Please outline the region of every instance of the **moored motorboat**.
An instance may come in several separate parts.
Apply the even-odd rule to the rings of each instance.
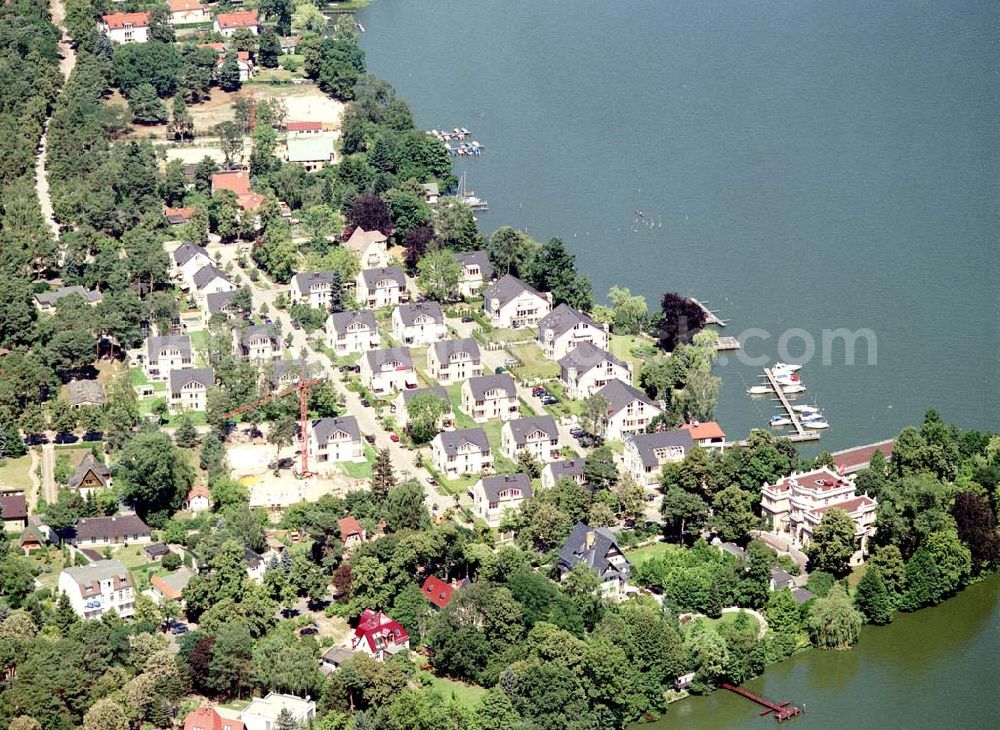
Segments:
[[[748,388],[746,392],[750,395],[762,395],[767,394],[773,392],[771,386],[759,385],[755,385]]]
[[[782,386],[782,389],[785,394],[796,394],[804,392],[807,390],[806,387],[800,384],[791,384]]]
[[[801,414],[819,414],[819,408],[815,406],[802,404],[792,406],[793,410]]]
[[[798,364],[792,364],[780,362],[776,362],[772,368],[773,371],[778,372],[795,372],[801,369],[802,365]]]
[[[787,426],[792,425],[792,421],[788,418],[780,415],[778,416],[773,416],[770,420],[769,425],[773,427]]]
[[[829,427],[829,424],[822,416],[815,419],[803,421],[803,426],[807,429],[813,430],[814,429],[824,429]]]

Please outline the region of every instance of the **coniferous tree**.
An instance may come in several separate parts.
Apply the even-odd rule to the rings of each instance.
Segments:
[[[858,584],[854,600],[855,607],[862,613],[868,623],[880,625],[889,623],[892,619],[892,600],[879,570],[869,568]]]
[[[371,479],[371,489],[376,498],[380,503],[384,503],[390,492],[396,485],[396,479],[391,460],[389,448],[385,448],[378,451]]]
[[[340,269],[333,269],[331,275],[331,288],[329,310],[331,314],[342,312],[346,309],[346,299],[344,289],[343,275]]]
[[[226,54],[225,58],[219,69],[218,76],[218,82],[220,87],[223,91],[232,92],[237,91],[241,88],[242,82],[240,76],[240,70],[237,61],[236,54],[231,52]]]

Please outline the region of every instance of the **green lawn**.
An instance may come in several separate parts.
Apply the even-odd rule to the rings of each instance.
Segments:
[[[611,335],[610,340],[610,350],[612,354],[621,359],[631,363],[634,381],[637,376],[645,360],[651,353],[650,349],[655,347],[654,343],[649,339],[631,335]]]
[[[627,558],[635,565],[639,565],[650,560],[658,558],[667,553],[681,549],[677,545],[665,542],[658,542],[643,547],[625,551]]]
[[[364,445],[365,462],[344,462],[339,465],[345,474],[350,477],[357,479],[369,479],[372,475],[372,466],[376,457],[375,450],[366,442]]]
[[[480,426],[470,416],[461,409],[461,393],[462,383],[458,382],[445,386],[449,396],[455,418],[456,428],[461,429],[474,428]]]
[[[30,470],[31,458],[29,453],[24,456],[13,459],[4,459],[0,460],[0,485],[22,488],[28,488],[30,485]]]
[[[518,329],[506,328],[499,328],[485,331],[480,334],[485,342],[507,343],[524,343],[534,341],[537,335],[537,330],[533,328],[522,328]]]
[[[511,346],[510,350],[522,363],[513,368],[522,379],[544,379],[557,378],[560,373],[559,365],[555,362],[546,358],[539,345],[535,342]]]
[[[130,381],[132,386],[148,385],[149,381],[142,367],[134,367],[130,369]]]
[[[486,691],[482,686],[467,684],[451,679],[433,676],[428,673],[427,674],[432,677],[431,686],[438,690],[446,700],[453,698],[459,701],[463,706],[468,707],[474,706]]]

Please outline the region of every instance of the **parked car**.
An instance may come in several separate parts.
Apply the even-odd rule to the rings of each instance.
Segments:
[[[501,374],[505,372],[506,370],[503,366],[499,366],[495,368],[495,374]]]
[[[558,399],[550,395],[546,395],[546,396],[542,398],[542,403],[545,405],[553,405],[559,403]]]
[[[366,399],[363,398],[361,401],[361,405],[366,408],[372,407],[371,406],[370,402]]]
[[[301,326],[298,321],[293,319],[291,323],[292,328],[296,330],[300,330]]]
[[[476,320],[472,317],[468,316],[464,316],[460,319],[462,323],[472,323]]]
[[[437,486],[438,483],[434,477],[429,476],[427,477],[426,478],[426,482],[431,486]]]
[[[532,395],[536,397],[546,393],[546,389],[540,386],[536,386],[532,388]]]
[[[186,633],[189,631],[189,627],[185,624],[177,623],[172,626],[170,630],[173,635],[181,635]]]
[[[299,633],[302,636],[312,635],[316,635],[319,633],[319,629],[315,625],[311,625],[302,628]]]
[[[376,440],[376,438],[374,434],[366,434],[364,438],[370,444],[374,444]]]
[[[400,437],[395,433],[391,433],[389,437],[392,442],[397,443],[400,441]]]
[[[519,361],[517,359],[513,358],[509,358],[505,359],[504,364],[508,367],[512,367],[518,365]]]
[[[578,427],[574,427],[569,430],[569,432],[574,438],[578,438],[586,434],[586,431],[583,429]]]

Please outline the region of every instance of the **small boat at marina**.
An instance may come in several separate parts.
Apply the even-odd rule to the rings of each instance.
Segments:
[[[778,372],[789,372],[787,373],[795,372],[801,369],[802,365],[798,364],[792,364],[780,362],[776,362],[772,368],[773,371]]]
[[[772,427],[776,427],[787,426],[792,425],[792,420],[784,416],[777,415],[770,418],[769,425]]]
[[[819,414],[820,409],[814,406],[801,404],[803,405],[796,405],[792,406],[793,410],[801,414]]]
[[[770,386],[760,385],[755,385],[748,388],[746,392],[750,395],[762,395],[767,394],[772,392],[772,388]]]
[[[816,419],[803,421],[803,426],[807,429],[824,429],[829,427],[829,424],[824,418],[820,417]]]
[[[786,394],[796,394],[805,392],[807,390],[806,387],[800,384],[791,384],[782,386],[782,391]]]

